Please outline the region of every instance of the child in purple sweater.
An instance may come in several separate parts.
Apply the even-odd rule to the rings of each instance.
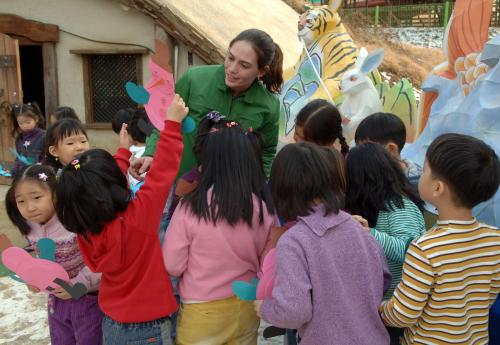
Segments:
[[[102,345],[102,336],[101,323],[104,316],[98,305],[98,289],[100,284],[101,274],[92,272],[85,264],[81,255],[76,235],[66,230],[59,220],[56,214],[54,204],[56,181],[56,176],[52,168],[42,165],[31,165],[22,169],[14,179],[11,187],[7,193],[5,203],[8,216],[13,223],[28,240],[35,249],[39,241],[44,238],[49,238],[55,242],[55,261],[61,265],[67,272],[71,280],[70,284],[82,283],[86,288],[88,293],[77,300],[71,298],[67,291],[60,288],[54,289],[48,298],[48,321],[51,341],[51,345],[65,345],[69,344],[90,345]],[[31,292],[40,292],[37,288],[27,286]]]
[[[279,216],[285,219],[296,219],[297,223],[280,238],[276,250],[276,275],[272,298],[255,302],[255,309],[262,319],[278,327],[297,329],[303,345],[325,345],[329,344],[344,345],[358,344],[389,345],[389,336],[378,314],[378,306],[382,300],[384,292],[389,288],[391,279],[383,252],[376,240],[365,231],[360,224],[343,211],[345,192],[342,187],[344,168],[333,163],[326,151],[308,143],[289,144],[279,152],[273,164],[271,174],[271,189]]]
[[[45,137],[44,120],[42,113],[36,103],[29,103],[25,104],[14,104],[12,107],[13,132],[12,133],[15,138],[16,159],[12,171],[12,175],[16,176],[23,167],[30,164],[35,164],[41,162],[43,158],[43,150]]]

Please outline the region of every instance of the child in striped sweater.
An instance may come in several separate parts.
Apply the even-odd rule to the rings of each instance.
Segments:
[[[422,209],[423,203],[410,183],[397,160],[381,145],[368,142],[350,149],[347,161],[347,173],[349,184],[346,201],[346,209],[353,214],[363,216],[368,222],[367,229],[383,248],[392,277],[391,287],[384,295],[385,300],[391,298],[395,289],[401,278],[404,259],[407,249],[411,241],[425,232],[425,224]],[[390,328],[391,344],[399,344],[403,331],[397,328]]]
[[[444,134],[435,139],[427,151],[423,174],[419,183],[419,192],[423,199],[438,207],[439,220],[434,228],[410,244],[405,259],[402,278],[391,299],[380,306],[381,315],[385,324],[396,327],[406,327],[402,344],[488,344],[488,311],[500,291],[500,231],[496,228],[477,222],[472,214],[472,207],[492,197],[498,189],[500,178],[500,163],[494,150],[483,142],[470,136],[455,134]]]
[[[390,298],[401,277],[403,264],[406,251],[411,241],[424,233],[425,227],[422,212],[422,202],[404,174],[398,163],[381,145],[374,143],[366,143],[355,147],[350,150],[347,161],[347,173],[349,184],[346,202],[346,208],[351,214],[360,215],[368,221],[368,229],[382,247],[386,256],[392,276],[391,288],[384,294],[384,299]]]

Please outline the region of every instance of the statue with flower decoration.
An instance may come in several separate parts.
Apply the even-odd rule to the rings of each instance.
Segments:
[[[420,165],[424,163],[426,149],[435,138],[441,134],[452,132],[470,135],[482,140],[496,150],[497,155],[500,155],[500,93],[500,35],[489,40],[488,30],[492,12],[492,0],[457,0],[455,8],[445,34],[443,45],[447,61],[435,67],[422,85],[423,93],[418,112],[418,137],[412,145],[405,146],[402,155]],[[500,227],[500,193],[498,192],[492,199],[477,206],[473,211],[480,221]]]

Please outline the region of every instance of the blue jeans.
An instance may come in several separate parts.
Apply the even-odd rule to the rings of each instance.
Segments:
[[[171,322],[169,317],[159,319],[147,322],[135,323],[123,323],[117,322],[106,316],[105,316],[102,322],[103,342],[104,345],[173,345],[173,341],[171,337]]]

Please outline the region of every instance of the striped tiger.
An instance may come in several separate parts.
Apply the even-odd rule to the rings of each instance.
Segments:
[[[295,66],[285,72],[285,83],[281,93],[281,98],[285,115],[285,134],[290,133],[294,126],[295,117],[299,109],[310,100],[320,98],[333,100],[340,95],[339,84],[343,74],[354,67],[358,54],[358,50],[352,39],[346,30],[337,11],[341,4],[341,0],[331,1],[331,6],[316,7],[304,13],[300,18],[298,28],[298,36],[305,44],[308,52],[304,50]],[[323,87],[317,77],[316,72],[320,75]],[[328,92],[325,91],[325,86]]]
[[[304,40],[310,56],[317,55],[321,61],[321,65],[319,70],[322,80],[329,83],[334,80],[337,85],[343,74],[348,70],[353,68],[358,54],[358,50],[352,39],[346,30],[336,9],[336,8],[324,6],[310,10],[303,14],[299,23],[298,38]],[[307,56],[306,52],[303,52],[296,66],[293,68],[295,72]],[[338,87],[337,91],[333,91],[332,98],[335,98],[338,94]],[[341,1],[336,1],[339,6]]]

